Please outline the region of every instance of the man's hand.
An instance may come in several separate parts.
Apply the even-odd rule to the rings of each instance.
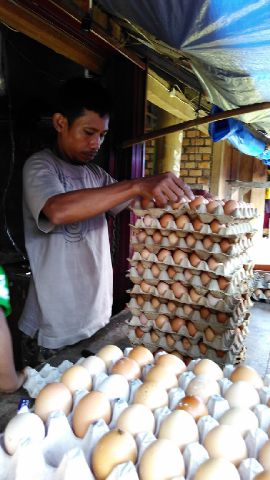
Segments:
[[[175,203],[180,201],[181,199],[185,198],[189,200],[193,200],[195,198],[193,193],[189,186],[185,184],[183,180],[171,172],[167,172],[162,174],[148,177],[138,180],[139,184],[140,191],[139,195],[154,200],[157,206],[161,207],[165,205],[169,202]]]

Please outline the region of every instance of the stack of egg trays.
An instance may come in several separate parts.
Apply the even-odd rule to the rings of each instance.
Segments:
[[[137,219],[135,225],[131,225],[133,234],[131,241],[134,253],[130,261],[130,278],[134,285],[130,291],[131,299],[128,306],[133,316],[129,322],[129,339],[132,344],[143,344],[151,349],[162,348],[167,351],[175,350],[194,359],[203,356],[197,345],[200,341],[209,347],[206,356],[222,364],[229,362],[236,363],[243,360],[245,355],[245,349],[243,341],[246,334],[250,315],[248,310],[252,305],[250,298],[251,292],[248,287],[253,274],[252,264],[246,250],[252,246],[252,238],[255,232],[250,222],[257,214],[257,210],[250,206],[238,208],[230,215],[225,215],[222,206],[218,206],[212,214],[208,213],[204,204],[194,209],[190,209],[188,204],[183,204],[179,209],[174,210],[169,207],[163,209],[153,208],[143,211],[138,203],[134,208],[135,215],[143,217]],[[185,326],[181,326],[178,332],[172,332],[169,321],[164,323],[162,329],[158,329],[155,323],[155,318],[162,313],[170,318],[172,314],[166,308],[167,301],[174,301],[177,306],[174,316],[185,318],[182,306],[188,304],[196,308],[189,317],[199,332],[191,338]],[[156,288],[160,280],[169,284],[179,280],[185,286],[189,285],[202,295],[196,305],[186,293],[177,298],[170,289],[165,292],[164,297],[160,296]],[[202,260],[196,268],[192,266],[187,258],[182,259],[179,265],[175,264],[171,255],[163,262],[158,261],[157,254],[162,247],[168,250],[179,249],[186,252],[195,251]],[[204,223],[200,231],[195,231],[191,222],[186,224],[183,229],[178,229],[174,221],[170,222],[166,228],[162,228],[158,219],[166,212],[171,213],[176,218],[184,213],[188,215],[191,220],[197,217]],[[226,254],[221,251],[219,241],[224,237],[232,240],[232,246]],[[215,219],[225,225],[217,235],[213,233],[208,223]],[[230,284],[224,291],[220,291],[217,281],[217,276],[224,276],[230,280]],[[208,272],[212,279],[206,288],[201,284],[199,274],[203,271]],[[158,297],[162,303],[159,312],[155,312],[149,300],[149,296]],[[203,306],[210,309],[211,314],[207,322],[200,316],[197,306]],[[208,251],[203,247],[202,240],[205,235],[211,236],[215,242]],[[204,335],[204,330],[210,325],[216,334],[212,342],[207,341]],[[214,272],[210,270],[206,261],[210,255],[220,263]],[[225,324],[221,324],[215,319],[218,311],[225,312],[229,315],[228,320]],[[188,233],[192,233],[197,240],[193,248],[189,248],[184,240]],[[153,278],[150,268],[153,263],[157,263],[161,271],[160,278]],[[160,231],[163,237],[160,244],[155,244],[151,236],[156,230]],[[179,239],[178,244],[170,245],[168,237],[171,232],[175,232]],[[177,273],[172,281],[166,273],[168,266],[173,266]],[[147,236],[143,244],[136,239],[136,233],[144,230]],[[136,266],[139,261],[143,264],[145,270],[142,278],[137,274]],[[184,269],[188,269],[194,272],[192,279],[188,283],[183,274]],[[140,289],[140,284],[144,279],[151,287],[147,294]],[[181,340],[183,337],[188,338],[192,347],[186,352]],[[136,302],[136,298],[139,294],[145,297],[145,304],[141,308]],[[171,349],[166,342],[166,333],[176,341]],[[134,331],[138,325],[145,333],[142,337],[138,338]],[[151,330],[155,330],[159,339],[155,345],[151,339]],[[146,261],[141,255],[141,251],[145,248],[151,253]],[[147,319],[147,323],[142,324],[140,320],[141,312]]]
[[[250,282],[250,286],[252,290],[252,299],[255,301],[262,301],[266,303],[270,303],[270,272],[266,271],[255,270],[254,275]]]

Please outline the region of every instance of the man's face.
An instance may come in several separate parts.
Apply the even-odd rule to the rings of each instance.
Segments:
[[[55,114],[54,125],[58,133],[58,145],[60,149],[71,161],[81,163],[87,163],[94,159],[103,141],[108,130],[109,120],[109,114],[102,117],[96,112],[86,110],[81,116],[76,118],[73,123],[69,126],[66,118],[60,114]]]

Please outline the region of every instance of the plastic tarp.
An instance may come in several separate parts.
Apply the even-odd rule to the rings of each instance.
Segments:
[[[270,101],[270,0],[96,0],[99,5],[113,15],[126,20],[131,24],[139,27],[145,34],[146,39],[150,34],[150,43],[158,45],[163,53],[175,58],[177,52],[181,52],[190,59],[192,66],[204,89],[208,94],[211,102],[224,110],[266,101]],[[264,110],[243,115],[239,117],[243,122],[252,124],[256,128],[265,131],[270,134],[270,110]]]

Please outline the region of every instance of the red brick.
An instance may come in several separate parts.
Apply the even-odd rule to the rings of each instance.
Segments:
[[[212,152],[212,148],[208,146],[209,147],[198,147],[199,152],[202,153],[207,154],[211,154]]]
[[[192,176],[200,177],[202,174],[202,170],[198,169],[194,170],[196,169],[191,169],[193,170],[189,170],[189,175]]]
[[[210,160],[211,159],[211,155],[209,154],[203,154],[202,157],[203,160]]]
[[[183,176],[188,176],[188,170],[186,169],[180,169],[180,175]]]
[[[199,162],[198,165],[199,168],[205,169],[209,168],[209,170],[211,166],[211,162]]]

